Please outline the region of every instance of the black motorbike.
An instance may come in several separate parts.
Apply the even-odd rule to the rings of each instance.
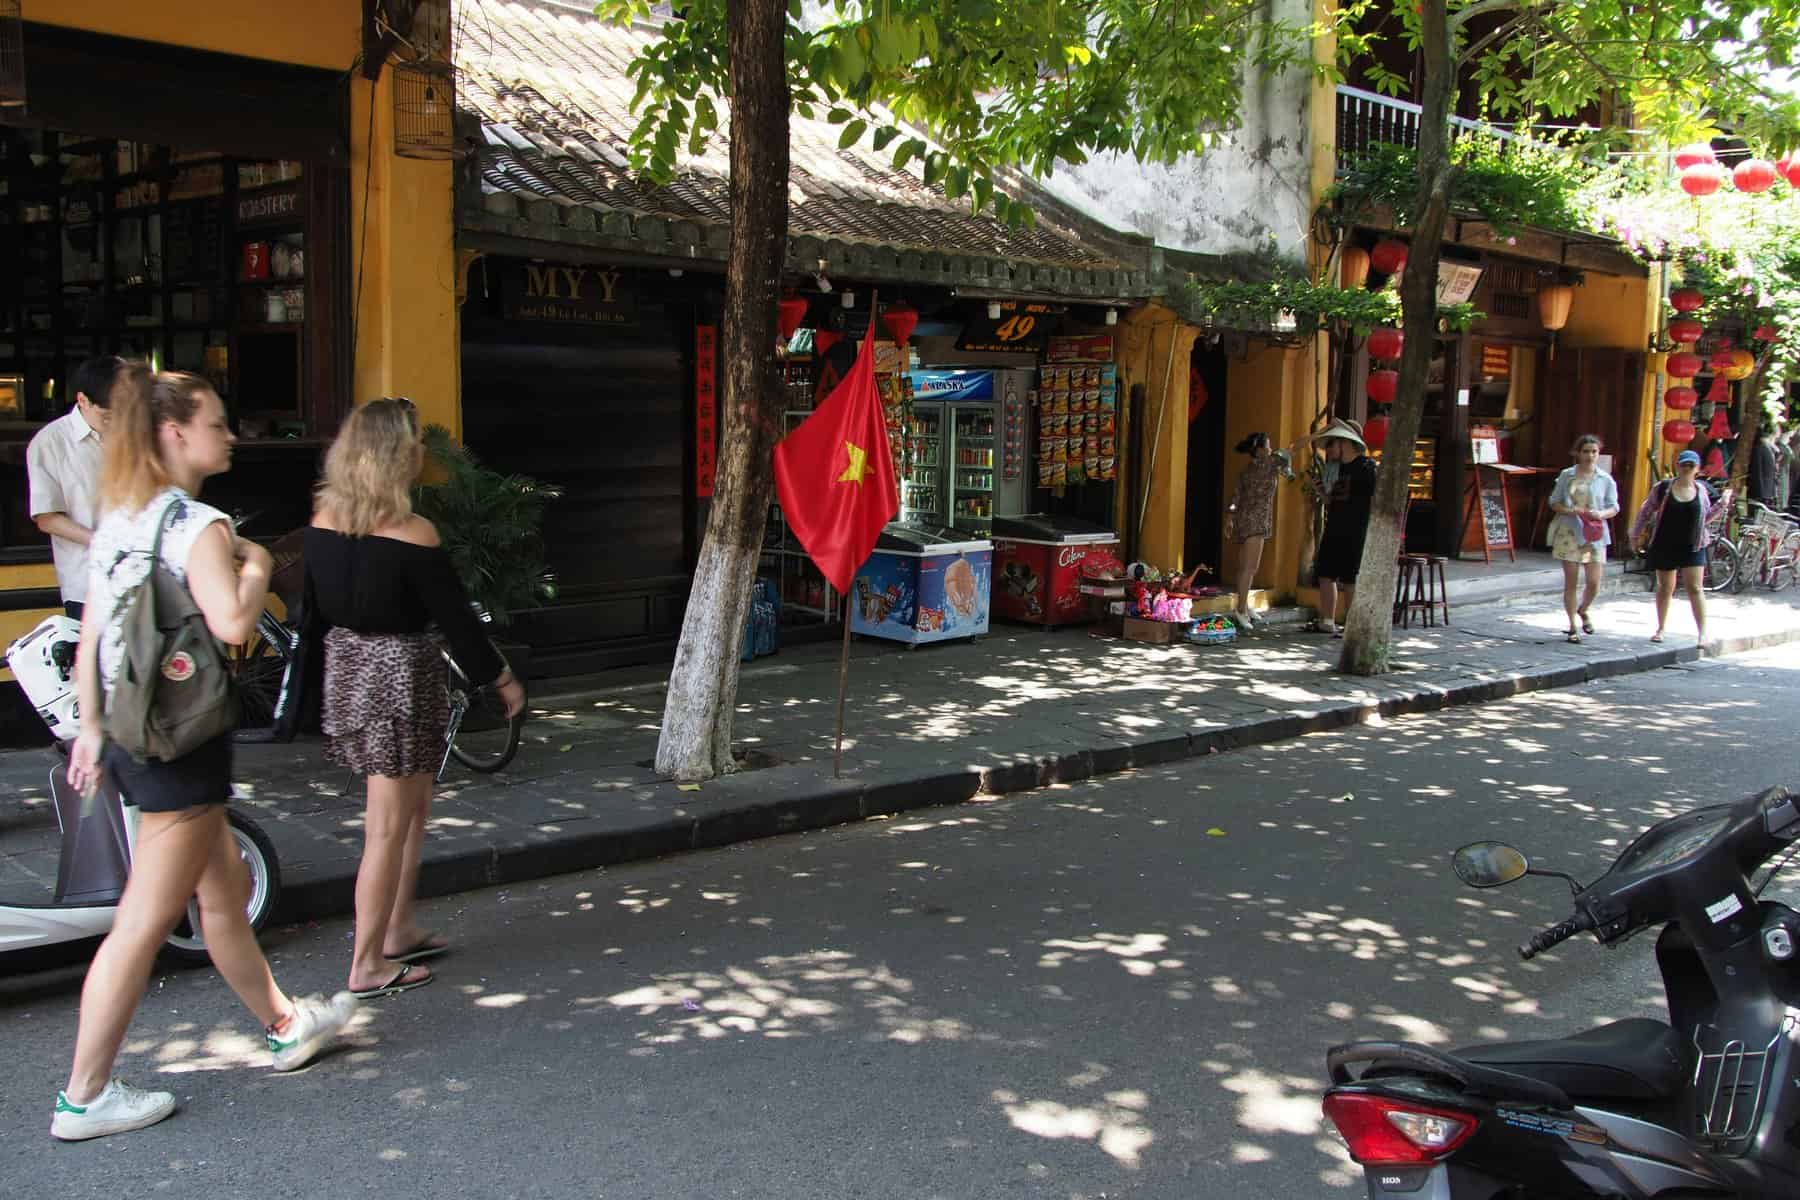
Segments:
[[[1662,927],[1655,947],[1672,1025],[1650,1019],[1622,1020],[1560,1040],[1482,1045],[1450,1053],[1405,1042],[1363,1041],[1330,1049],[1324,1109],[1365,1171],[1369,1197],[1436,1200],[1800,1198],[1800,915],[1783,904],[1758,897],[1800,846],[1800,796],[1773,789],[1733,804],[1708,806],[1659,822],[1630,844],[1602,877],[1586,887],[1558,872],[1532,869],[1521,852],[1500,842],[1474,843],[1455,852],[1458,878],[1477,888],[1502,886],[1529,874],[1563,877],[1574,891],[1574,914],[1518,948],[1526,960],[1583,931],[1610,948],[1651,927]],[[1768,872],[1755,887],[1751,877],[1767,865]]]

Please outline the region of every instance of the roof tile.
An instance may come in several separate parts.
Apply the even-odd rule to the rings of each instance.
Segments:
[[[463,119],[481,125],[486,143],[474,151],[485,211],[496,213],[494,192],[512,195],[533,219],[555,223],[557,206],[596,205],[640,212],[667,220],[637,225],[661,241],[670,222],[728,223],[729,125],[726,103],[717,100],[722,129],[700,156],[681,153],[673,183],[654,188],[631,173],[622,148],[638,120],[628,107],[636,87],[624,70],[655,37],[642,27],[622,27],[538,0],[496,0],[482,6],[481,17],[461,22],[455,56],[459,74],[457,101]],[[1035,228],[1010,229],[988,216],[976,216],[924,184],[919,164],[896,172],[888,154],[874,152],[869,135],[850,148],[838,148],[841,127],[793,114],[790,131],[790,233],[905,249],[973,255],[1066,268],[1111,268],[1120,265],[1116,250],[1041,218]]]

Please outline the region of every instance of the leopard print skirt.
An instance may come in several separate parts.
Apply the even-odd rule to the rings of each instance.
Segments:
[[[334,627],[325,636],[323,729],[328,738],[328,757],[358,773],[398,777],[437,771],[443,759],[449,714],[446,666],[440,651],[441,641],[435,634],[393,635],[366,634]]]

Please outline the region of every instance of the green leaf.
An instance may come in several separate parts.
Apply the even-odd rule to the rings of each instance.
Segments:
[[[991,177],[984,173],[975,177],[971,183],[971,187],[974,212],[979,213],[986,207],[993,193],[993,185]]]
[[[920,155],[926,150],[926,144],[921,140],[913,138],[902,143],[894,155],[893,166],[896,171],[903,171],[911,159]]]
[[[889,125],[877,130],[872,140],[873,149],[878,152],[884,151],[889,144],[901,133],[898,127]]]
[[[839,139],[838,145],[840,149],[848,149],[858,142],[867,129],[867,123],[861,119],[856,119],[846,126]]]
[[[944,191],[947,198],[954,201],[967,191],[969,176],[969,169],[965,166],[958,164],[948,168],[944,177]]]

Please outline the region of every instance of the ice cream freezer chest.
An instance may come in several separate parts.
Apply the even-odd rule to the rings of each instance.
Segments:
[[[915,645],[984,635],[989,630],[992,547],[990,541],[958,535],[958,540],[890,527],[857,574],[851,589],[851,632]]]
[[[1005,620],[1049,626],[1088,622],[1093,619],[1087,597],[1081,593],[1082,563],[1097,551],[1113,552],[1118,542],[1116,534],[1102,527],[1063,518],[1028,516],[994,520],[994,615]]]

